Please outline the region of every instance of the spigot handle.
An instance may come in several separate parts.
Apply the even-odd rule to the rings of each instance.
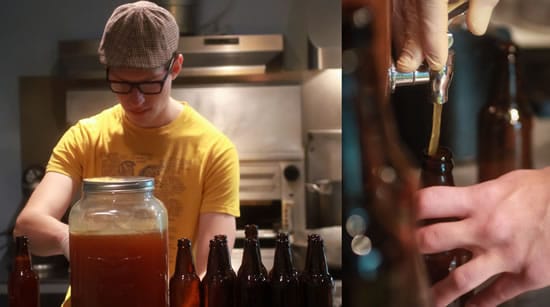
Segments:
[[[457,1],[450,0],[448,4],[448,18],[449,22],[451,22],[453,18],[454,18],[462,14],[468,9],[469,5],[469,1],[467,0],[455,0]]]
[[[454,51],[450,48],[449,52],[446,65],[444,65],[443,69],[439,71],[430,71],[431,88],[432,98],[432,103],[443,104],[447,102],[448,98],[448,91],[453,74],[454,70]]]

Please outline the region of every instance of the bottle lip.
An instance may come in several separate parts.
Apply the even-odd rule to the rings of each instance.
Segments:
[[[177,240],[178,244],[178,247],[191,247],[191,240],[187,238],[181,238]]]
[[[23,235],[15,237],[15,240],[17,244],[29,245],[28,244],[29,241],[27,236]]]
[[[108,177],[96,177],[83,179],[83,192],[103,192],[110,191],[108,192],[129,191],[150,191],[154,190],[154,178],[148,177],[116,176]]]
[[[452,163],[453,161],[453,155],[451,150],[447,147],[443,146],[439,146],[437,149],[436,155],[432,156],[428,154],[428,150],[426,149],[423,150],[423,156],[425,161],[433,161],[444,162],[448,162]]]

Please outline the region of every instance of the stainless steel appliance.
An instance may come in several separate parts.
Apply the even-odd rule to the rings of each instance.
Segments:
[[[181,36],[179,40],[178,51],[184,55],[184,68],[181,73],[182,76],[198,76],[259,74],[280,69],[282,64],[283,34],[266,34],[250,35],[214,35],[192,36]],[[97,51],[100,40],[68,40],[60,41],[58,45],[61,73],[69,78],[92,79],[105,79],[105,68],[98,60]]]
[[[306,214],[306,222],[307,228],[317,228],[341,225],[342,221],[341,191],[342,175],[341,173],[342,157],[341,147],[342,149],[341,129],[317,129],[308,131],[307,136],[307,155]]]

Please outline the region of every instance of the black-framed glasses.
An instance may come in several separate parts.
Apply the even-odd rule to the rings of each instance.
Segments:
[[[106,73],[106,79],[109,84],[111,91],[117,94],[129,94],[133,88],[137,88],[141,93],[148,95],[159,94],[162,90],[166,80],[170,74],[173,64],[175,61],[175,54],[170,60],[166,73],[161,80],[152,81],[134,82],[111,80],[109,78],[109,68],[107,68]]]

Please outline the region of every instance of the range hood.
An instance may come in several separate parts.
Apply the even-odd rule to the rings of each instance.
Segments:
[[[178,49],[184,56],[184,68],[179,75],[186,76],[221,76],[255,74],[262,74],[267,72],[280,70],[282,64],[283,42],[283,34],[266,34],[264,35],[218,35],[196,36],[184,36],[180,37]],[[100,40],[72,40],[72,41],[59,41],[59,53],[61,74],[69,78],[96,79],[105,77],[105,68],[99,61],[97,50]]]

